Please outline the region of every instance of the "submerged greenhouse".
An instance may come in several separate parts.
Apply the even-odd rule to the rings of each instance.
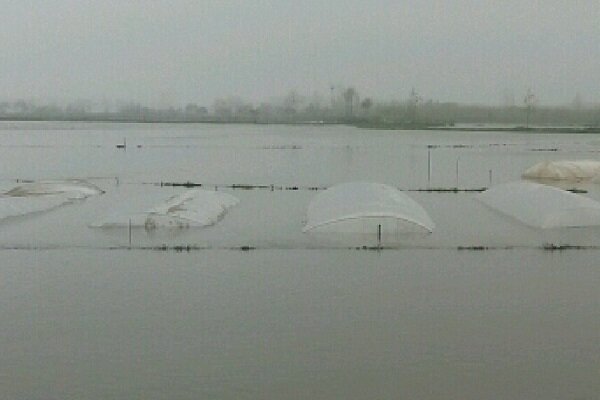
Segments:
[[[0,196],[0,220],[8,218],[19,217],[51,210],[60,206],[79,200],[104,193],[100,188],[84,180],[55,180],[51,181],[40,181],[25,183],[15,187]]]
[[[592,160],[561,160],[557,161],[544,161],[536,164],[526,170],[523,174],[523,178],[532,179],[565,180],[568,181],[591,180],[596,180],[600,179],[600,161]]]
[[[93,228],[110,228],[131,226],[136,227],[142,227],[149,231],[158,228],[178,228],[201,227],[213,225],[219,221],[230,208],[238,204],[239,200],[235,197],[226,193],[199,189],[192,189],[170,198],[164,202],[148,210],[130,215],[118,216],[89,226]]]
[[[336,185],[318,194],[310,203],[307,213],[307,222],[302,232],[328,232],[369,234],[374,232],[393,233],[429,233],[433,231],[435,225],[425,210],[417,203],[405,194],[388,185],[376,183],[353,182]]]
[[[497,185],[478,195],[478,199],[488,206],[525,224],[537,228],[556,228],[600,226],[600,203],[592,199],[551,186],[525,181],[519,181]]]

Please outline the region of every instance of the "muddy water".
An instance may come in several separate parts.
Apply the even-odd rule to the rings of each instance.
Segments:
[[[496,183],[517,179],[524,168],[542,159],[599,158],[600,140],[593,136],[368,131],[341,127],[6,123],[0,124],[0,187],[10,187],[25,179],[87,178],[107,191],[104,195],[37,215],[2,222],[0,233],[0,398],[59,399],[161,399],[368,398],[471,399],[492,398],[597,399],[600,392],[600,273],[597,250],[543,251],[543,244],[599,245],[600,231],[593,229],[544,232],[525,227],[482,206],[472,193],[409,192],[430,214],[438,226],[433,235],[390,243],[384,251],[355,250],[356,243],[311,237],[301,234],[305,209],[316,192],[308,190],[239,190],[221,187],[234,184],[272,184],[286,187],[323,186],[350,180],[378,181],[408,190],[440,187],[481,188]],[[129,245],[126,230],[93,230],[86,226],[108,215],[145,209],[183,189],[154,185],[161,182],[201,182],[237,196],[242,202],[216,226],[194,231],[133,232],[133,247],[193,245],[203,249],[188,252],[112,249]],[[592,198],[599,198],[596,186],[581,185]],[[366,234],[359,244],[373,245],[374,236]],[[489,247],[486,251],[457,250],[461,247]],[[127,150],[114,147],[126,138]],[[256,248],[249,251],[235,250],[244,246]]]

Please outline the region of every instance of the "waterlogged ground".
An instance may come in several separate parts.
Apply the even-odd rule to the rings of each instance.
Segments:
[[[1,122],[0,127],[0,188],[9,189],[24,180],[84,178],[104,189],[106,194],[39,214],[0,222],[0,398],[15,399],[199,399],[365,398],[474,399],[491,398],[600,399],[600,270],[598,264],[600,229],[535,230],[485,208],[472,192],[446,193],[418,191],[435,188],[477,189],[519,178],[524,169],[538,161],[553,159],[600,159],[600,139],[593,135],[540,135],[377,131],[338,126],[291,126],[47,123]],[[405,190],[426,209],[438,227],[426,237],[384,237],[382,251],[355,249],[376,244],[375,232],[352,238],[315,237],[301,233],[307,205],[320,187],[355,180],[383,182]],[[186,189],[164,185],[190,181],[237,196],[241,201],[218,225],[204,229],[165,231],[133,230],[130,248],[128,229],[90,229],[88,225],[110,217],[147,209]],[[578,184],[591,198],[600,199],[600,185]],[[582,250],[547,250],[548,245],[589,247]],[[115,148],[126,139],[127,150]]]

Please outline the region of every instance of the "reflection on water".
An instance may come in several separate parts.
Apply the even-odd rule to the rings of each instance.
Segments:
[[[410,192],[410,197],[422,205],[437,226],[431,236],[382,237],[383,251],[362,251],[353,249],[378,245],[376,232],[353,239],[303,234],[307,207],[319,188],[346,181],[376,181],[402,189],[488,187],[491,173],[493,184],[517,180],[526,168],[545,159],[594,158],[600,148],[596,136],[540,135],[371,131],[345,127],[218,125],[19,123],[1,122],[0,127],[0,188],[14,187],[17,180],[87,178],[107,193],[25,218],[5,220],[0,226],[0,330],[0,398],[156,399],[363,398],[473,399],[490,398],[596,399],[600,390],[598,364],[600,336],[600,277],[596,250],[543,251],[545,244],[598,246],[600,239],[598,228],[537,230],[493,212],[475,199],[476,193]],[[111,215],[129,215],[149,208],[187,189],[145,183],[198,181],[241,199],[221,222],[206,229],[132,230],[132,248],[193,245],[197,250],[188,252],[128,250],[128,229],[90,229],[87,225]],[[585,183],[586,196],[600,199],[597,185]],[[479,251],[457,250],[464,247],[507,249]],[[270,190],[272,184],[301,190]],[[248,190],[249,184],[262,184],[265,188]],[[115,148],[126,137],[127,149]],[[428,178],[428,149],[431,157],[431,174]]]
[[[183,254],[140,251],[4,251],[0,297],[2,363],[0,367],[1,388],[4,398],[133,398],[162,399],[233,398],[237,399],[294,398],[394,399],[400,397],[425,399],[536,398],[550,399],[595,398],[600,389],[597,365],[600,314],[596,252],[576,251],[562,254],[532,250],[472,252],[405,249],[378,253],[337,250],[206,251]]]

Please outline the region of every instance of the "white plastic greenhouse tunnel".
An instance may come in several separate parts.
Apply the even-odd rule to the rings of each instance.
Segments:
[[[316,195],[309,205],[307,213],[307,222],[302,232],[324,233],[381,234],[431,233],[436,226],[425,210],[417,203],[404,193],[390,186],[378,183],[358,182],[353,182],[335,185]]]
[[[84,180],[55,180],[51,181],[41,181],[25,183],[15,187],[0,196],[0,220],[17,217],[26,216],[31,214],[45,212],[66,204],[104,193],[100,188]]]
[[[600,161],[592,160],[560,160],[556,161],[544,161],[536,164],[529,168],[523,173],[522,177],[528,179],[577,181],[586,180],[600,180]]]
[[[240,202],[237,198],[227,193],[197,189],[192,189],[171,197],[164,202],[148,210],[131,215],[113,217],[89,226],[93,228],[105,228],[140,227],[150,230],[161,228],[181,228],[204,227],[215,224],[222,219],[228,210]]]
[[[600,203],[592,199],[551,186],[525,181],[518,181],[497,185],[478,195],[478,199],[488,206],[529,226],[542,229],[555,228],[566,228],[600,226]]]

